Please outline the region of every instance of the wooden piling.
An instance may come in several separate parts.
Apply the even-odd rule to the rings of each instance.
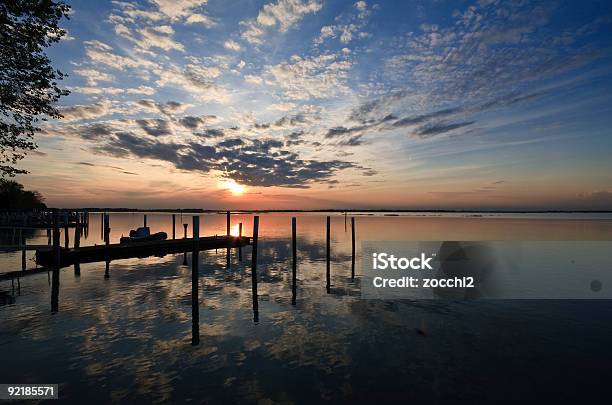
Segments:
[[[54,262],[54,266],[59,268],[60,260],[60,242],[59,219],[59,214],[56,208],[53,211],[53,240]]]
[[[22,271],[25,271],[26,269],[26,240],[25,236],[22,236],[21,245],[22,243]]]
[[[198,298],[199,290],[199,252],[198,248],[199,234],[199,216],[193,216],[193,230],[194,248],[192,254],[192,345],[196,345],[199,344],[199,296]]]
[[[59,292],[60,274],[59,268],[54,268],[52,272],[51,295],[51,312],[54,313],[58,312],[59,308]]]
[[[176,239],[176,214],[172,214],[172,238],[173,240]]]
[[[54,260],[54,264],[52,273],[51,292],[51,312],[55,314],[58,310],[59,304],[59,281],[60,251],[60,242],[59,219],[59,213],[56,208],[53,211],[53,240]]]
[[[351,216],[351,228],[352,234],[351,238],[352,244],[352,258],[351,275],[351,279],[354,279],[355,275],[355,218]]]
[[[331,283],[330,280],[330,224],[331,220],[330,216],[327,216],[326,227],[326,289],[329,294],[330,292]]]
[[[145,213],[143,216],[143,226],[146,227],[147,227],[147,216]]]
[[[81,222],[77,215],[77,218],[75,227],[74,244],[74,248],[78,248],[80,247],[81,227]]]
[[[105,244],[108,246],[110,243],[110,229],[111,231],[110,224],[110,218],[109,214],[105,214],[105,229],[104,234]]]
[[[69,248],[69,215],[66,211],[63,216],[64,220],[64,242],[65,248]]]
[[[293,217],[292,220],[292,305],[296,305],[297,281],[297,248],[296,243],[297,239],[296,234],[296,217]]]
[[[238,249],[238,257],[239,261],[242,261],[242,249],[241,245]],[[239,237],[242,237],[242,223],[239,223]]]
[[[230,211],[227,211],[226,214],[226,235],[229,236],[231,232],[231,224]]]
[[[258,307],[257,284],[257,261],[258,239],[259,220],[259,216],[254,216],[253,228],[252,245],[252,267],[251,271],[252,279],[252,297],[253,303],[254,321],[258,323]]]
[[[184,230],[184,239],[188,238],[187,237],[187,232],[188,224],[183,224]]]

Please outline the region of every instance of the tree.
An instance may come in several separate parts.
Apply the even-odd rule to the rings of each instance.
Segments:
[[[7,209],[43,209],[47,207],[44,203],[44,199],[40,193],[36,191],[26,191],[22,185],[14,181],[5,179],[0,179],[0,209],[6,210]]]
[[[18,161],[24,158],[27,152],[37,147],[33,140],[35,132],[40,130],[38,124],[48,118],[62,118],[54,103],[69,92],[58,87],[58,81],[63,79],[65,75],[51,66],[49,57],[45,54],[45,48],[60,40],[67,32],[58,25],[63,16],[67,18],[71,7],[64,3],[48,0],[1,0],[0,5],[0,177],[11,176],[27,171],[15,167]]]

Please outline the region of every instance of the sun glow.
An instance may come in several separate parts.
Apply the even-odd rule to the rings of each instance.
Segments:
[[[220,182],[219,186],[223,189],[228,190],[235,196],[239,196],[243,194],[246,190],[246,186],[239,184],[233,180],[227,180]]]

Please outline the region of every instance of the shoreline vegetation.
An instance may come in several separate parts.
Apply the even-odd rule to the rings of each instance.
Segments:
[[[547,213],[556,214],[563,213],[574,214],[585,213],[589,214],[596,213],[612,213],[612,210],[452,210],[430,209],[321,209],[311,210],[289,209],[285,210],[281,209],[261,209],[253,210],[231,209],[206,209],[188,208],[184,209],[166,208],[147,209],[131,208],[89,207],[84,207],[80,208],[58,208],[59,210],[76,211],[86,211],[92,213],[98,212],[121,213],[139,212],[158,213],[225,213],[229,211],[233,214],[248,213],[354,213],[439,213],[494,214],[536,214]]]

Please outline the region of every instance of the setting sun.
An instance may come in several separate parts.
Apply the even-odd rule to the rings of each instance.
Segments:
[[[233,180],[225,180],[227,181],[220,182],[220,188],[228,190],[233,194],[231,195],[237,196],[241,195],[246,191],[246,187],[243,185],[238,184],[238,183]]]

